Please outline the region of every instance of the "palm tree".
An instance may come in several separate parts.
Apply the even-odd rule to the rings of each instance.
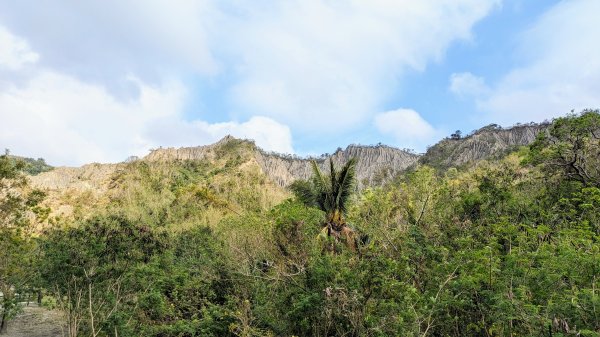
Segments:
[[[325,212],[326,217],[322,234],[334,239],[335,242],[343,240],[353,251],[356,247],[354,231],[347,225],[345,220],[344,215],[347,210],[349,199],[354,189],[355,183],[355,178],[356,158],[351,158],[341,169],[337,170],[330,157],[330,170],[329,174],[324,174],[319,168],[316,162],[312,160],[313,178],[309,181],[296,181],[291,187],[296,196],[304,203],[309,206],[315,206]]]

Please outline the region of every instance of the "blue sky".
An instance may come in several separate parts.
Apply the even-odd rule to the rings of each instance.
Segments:
[[[119,162],[131,155],[145,156],[151,148],[205,145],[216,141],[227,134],[252,139],[267,150],[305,155],[329,152],[352,143],[372,144],[380,142],[421,152],[458,128],[466,133],[492,122],[507,126],[519,122],[542,121],[576,110],[600,107],[600,27],[595,23],[600,12],[600,0],[371,0],[367,1],[293,0],[280,1],[154,0],[56,1],[51,4],[30,0],[14,1],[0,0],[0,144],[14,153],[34,157],[43,157],[54,165],[79,165],[90,162]]]

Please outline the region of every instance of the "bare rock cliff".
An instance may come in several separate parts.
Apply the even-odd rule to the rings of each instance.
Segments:
[[[187,160],[207,160],[211,161],[217,159],[223,151],[240,150],[240,145],[250,152],[266,176],[280,186],[287,186],[297,179],[307,179],[312,175],[311,161],[315,160],[323,170],[328,170],[328,162],[329,156],[323,156],[316,158],[301,158],[296,156],[268,153],[255,146],[251,141],[246,141],[227,136],[215,144],[195,147],[177,148],[163,148],[154,150],[143,160],[154,161]],[[357,177],[360,185],[378,184],[386,181],[397,173],[407,168],[418,160],[418,155],[385,145],[371,146],[350,145],[344,150],[339,149],[331,156],[335,164],[341,165],[354,156],[358,159],[357,168]]]
[[[519,125],[509,128],[503,128],[497,125],[491,124],[478,130],[466,137],[459,139],[444,139],[428,149],[426,153],[420,158],[419,162],[425,164],[440,168],[455,167],[480,160],[501,156],[507,152],[521,146],[525,146],[531,144],[535,139],[538,133],[548,127],[548,124],[533,124]]]
[[[399,172],[414,164],[418,159],[418,155],[395,148],[381,145],[377,146],[368,146],[350,145],[344,150],[338,150],[331,157],[335,165],[342,165],[353,157],[357,157],[357,178],[360,185],[366,185],[379,184],[386,181]],[[269,154],[261,151],[257,151],[256,156],[257,161],[267,176],[281,186],[287,186],[297,179],[307,179],[312,175],[311,160],[315,160],[322,170],[327,171],[328,167],[329,157],[323,156],[318,158],[310,159],[293,157],[275,154]]]
[[[162,148],[151,150],[150,154],[144,157],[143,160],[152,161],[162,161],[185,160],[214,160],[217,155],[216,150],[233,144],[242,142],[244,142],[228,135],[216,143],[208,145],[192,147],[170,148]]]
[[[153,150],[141,160],[150,161],[204,160],[213,162],[220,159],[227,154],[234,154],[256,163],[267,177],[280,186],[287,186],[297,179],[307,179],[312,175],[311,161],[315,160],[322,170],[327,171],[330,156],[335,164],[341,165],[353,157],[357,158],[357,177],[360,186],[376,185],[384,183],[402,171],[418,163],[444,168],[463,165],[467,163],[500,156],[517,147],[527,145],[534,141],[538,133],[547,128],[549,124],[526,124],[504,129],[496,125],[490,125],[480,129],[466,137],[458,139],[444,139],[428,149],[424,155],[419,155],[392,147],[383,145],[372,146],[350,145],[345,150],[339,149],[332,155],[313,158],[302,158],[290,155],[268,153],[255,146],[252,141],[242,140],[227,136],[214,144],[204,146],[177,148],[162,148]],[[33,185],[46,190],[63,190],[90,191],[100,195],[108,189],[111,178],[118,169],[126,164],[120,164],[91,164],[76,168],[61,167],[30,177]]]

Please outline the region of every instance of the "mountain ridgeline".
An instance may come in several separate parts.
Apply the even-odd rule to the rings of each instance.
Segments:
[[[266,190],[259,204],[272,197],[274,203],[289,195],[288,186],[297,179],[309,179],[312,173],[311,161],[316,161],[322,171],[327,171],[330,157],[336,166],[343,164],[351,158],[357,158],[356,171],[357,184],[360,190],[372,186],[381,186],[407,170],[421,164],[441,169],[464,166],[481,160],[497,158],[521,146],[527,145],[534,141],[537,134],[549,126],[545,124],[528,124],[506,128],[490,125],[480,129],[462,138],[447,138],[430,147],[424,155],[384,145],[352,145],[329,154],[306,158],[290,155],[267,152],[256,146],[253,141],[227,136],[214,144],[192,147],[154,149],[144,158],[130,158],[125,162],[113,164],[92,163],[77,167],[47,167],[45,171],[29,177],[32,185],[48,192],[47,203],[57,216],[71,216],[77,213],[85,214],[95,204],[108,204],[116,192],[122,194],[119,177],[128,176],[146,164],[156,170],[155,174],[173,174],[171,170],[181,170],[193,163],[203,167],[203,178],[199,178],[207,189],[211,189],[223,200],[228,200],[234,192],[227,192],[227,186],[240,184],[239,177],[249,175],[252,182],[264,181],[259,184],[251,183],[249,188],[256,190]],[[214,222],[222,217],[216,216]],[[242,207],[228,205],[234,208]]]
[[[221,154],[243,143],[247,145],[246,150],[250,152],[250,160],[258,165],[266,176],[281,187],[287,186],[297,179],[308,179],[312,173],[311,161],[315,160],[324,170],[330,156],[325,155],[314,158],[303,158],[295,156],[267,152],[257,147],[251,142],[227,136],[215,144],[206,146],[158,149],[154,150],[142,160],[151,161],[200,160],[213,160]],[[344,150],[338,149],[331,157],[335,164],[341,164],[353,157],[358,158],[357,177],[360,184],[365,186],[380,183],[416,163],[419,157],[417,154],[384,145],[371,146],[351,145]]]
[[[372,146],[358,145],[350,145],[344,149],[339,148],[333,154],[310,158],[267,152],[253,145],[247,148],[252,151],[253,159],[261,168],[265,175],[280,186],[284,187],[299,179],[308,179],[312,173],[310,161],[315,160],[322,169],[326,169],[329,158],[333,159],[334,165],[344,163],[353,157],[357,158],[357,179],[360,186],[379,185],[388,181],[397,174],[418,163],[444,168],[463,165],[485,159],[498,157],[521,146],[525,146],[534,141],[537,134],[549,125],[535,123],[505,128],[493,124],[480,129],[463,138],[455,139],[447,138],[430,147],[424,155],[380,144]],[[214,160],[218,154],[237,143],[248,142],[227,136],[217,143],[206,146],[175,148],[163,148],[154,150],[142,160],[155,161],[192,160]]]
[[[463,138],[447,138],[442,140],[433,146],[429,147],[426,153],[420,157],[419,162],[431,166],[441,169],[460,166],[480,160],[491,158],[498,158],[519,147],[527,145],[534,141],[538,133],[548,128],[549,123],[538,124],[532,123],[530,124],[521,124],[508,128],[503,128],[495,124],[492,124],[475,131],[470,135]]]
[[[439,168],[457,167],[481,160],[500,157],[510,151],[533,142],[538,133],[548,127],[548,124],[532,124],[504,128],[494,125],[484,127],[463,138],[456,139],[446,138],[429,148],[425,154],[419,154],[385,145],[366,146],[362,145],[350,145],[344,149],[340,148],[332,154],[311,158],[306,158],[290,155],[267,152],[254,145],[252,141],[237,139],[228,135],[216,143],[204,146],[154,149],[146,156],[141,159],[129,159],[151,162],[204,161],[213,162],[228,152],[236,152],[238,157],[247,160],[249,165],[258,166],[265,176],[280,187],[286,187],[298,179],[308,179],[312,173],[310,161],[315,160],[321,169],[325,170],[330,156],[335,164],[341,164],[353,157],[357,158],[357,180],[360,187],[380,185],[390,180],[396,175],[419,163]],[[111,175],[128,164],[90,164],[77,168],[59,167],[37,175],[31,178],[34,186],[57,190],[66,189],[106,191]]]

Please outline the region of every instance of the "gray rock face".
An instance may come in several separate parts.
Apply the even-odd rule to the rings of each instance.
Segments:
[[[534,124],[520,125],[509,128],[502,128],[496,125],[492,124],[476,131],[471,135],[461,139],[444,139],[428,149],[428,151],[420,158],[419,162],[425,164],[440,168],[455,167],[463,165],[467,163],[499,156],[514,148],[531,144],[535,139],[538,133],[548,127],[548,124]]]
[[[151,153],[144,157],[143,159],[149,161],[161,161],[184,160],[210,160],[215,159],[216,154],[214,150],[231,142],[240,141],[229,135],[220,140],[219,142],[213,144],[202,146],[174,148],[163,148],[151,150]]]
[[[255,146],[252,141],[241,140],[228,136],[214,144],[204,146],[177,148],[163,148],[152,150],[142,161],[205,160],[209,161],[218,160],[225,153],[236,151],[257,164],[272,181],[283,187],[288,186],[296,179],[308,179],[312,174],[311,161],[315,160],[323,171],[329,171],[329,157],[337,166],[342,165],[353,157],[357,157],[357,179],[361,187],[381,184],[387,182],[398,173],[418,163],[430,165],[442,169],[499,156],[516,147],[531,144],[539,132],[547,128],[549,124],[526,124],[504,129],[496,125],[490,125],[478,130],[471,135],[460,139],[444,139],[428,149],[427,153],[420,155],[385,145],[370,146],[350,145],[345,150],[338,149],[333,155],[314,158],[301,158],[296,156],[268,153]],[[100,192],[106,190],[111,176],[122,164],[91,164],[78,168],[58,168],[31,178],[34,186],[49,189],[60,189],[71,188],[79,190],[96,190]]]
[[[338,150],[331,157],[335,165],[342,165],[353,157],[357,158],[357,179],[360,186],[379,184],[389,180],[397,173],[412,165],[418,160],[419,156],[399,149],[387,146],[366,146],[350,145],[344,150]],[[311,160],[315,160],[322,170],[326,172],[329,170],[329,157],[309,158],[297,158],[274,154],[268,154],[257,150],[256,157],[257,161],[267,176],[281,186],[287,186],[297,179],[307,179],[312,176]]]
[[[288,186],[296,179],[308,179],[312,174],[311,161],[315,160],[320,167],[325,172],[329,170],[329,158],[331,157],[335,165],[342,165],[353,157],[357,157],[357,179],[361,187],[381,184],[387,182],[398,173],[417,163],[425,164],[442,169],[499,156],[519,146],[525,146],[534,141],[537,134],[549,126],[546,124],[529,124],[506,128],[502,128],[496,125],[490,125],[475,131],[472,135],[459,139],[444,139],[428,149],[424,155],[419,155],[385,145],[371,146],[350,145],[344,150],[340,149],[330,156],[323,156],[315,158],[302,158],[294,156],[270,153],[265,152],[253,145],[249,147],[253,153],[252,155],[265,174],[273,181],[281,186]],[[241,141],[229,136],[216,143],[211,145],[197,147],[160,149],[152,151],[144,160],[212,160],[218,157],[218,149],[232,143]]]
[[[342,165],[352,157],[357,157],[357,177],[360,185],[370,185],[382,183],[413,164],[418,160],[418,155],[385,145],[371,146],[350,145],[344,150],[338,150],[331,157],[336,165]],[[312,174],[311,161],[315,160],[323,171],[328,170],[329,157],[323,156],[316,158],[303,158],[265,152],[252,144],[251,149],[254,159],[269,178],[280,186],[287,186],[297,179],[308,179]],[[241,142],[231,136],[227,136],[215,144],[205,146],[182,148],[170,148],[153,150],[144,160],[155,161],[182,160],[212,160],[218,157],[218,150],[233,142]]]

